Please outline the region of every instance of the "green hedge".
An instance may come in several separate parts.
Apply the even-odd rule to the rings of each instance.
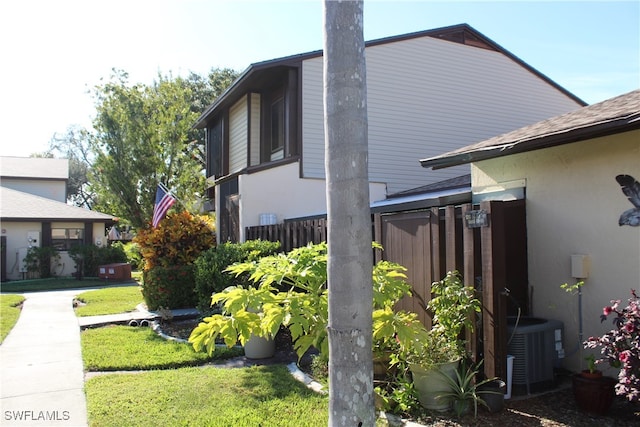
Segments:
[[[142,294],[148,309],[151,310],[156,310],[160,308],[174,309],[183,308],[191,308],[195,306],[197,299],[194,290],[194,265],[165,267],[157,266],[143,272],[143,277]]]
[[[118,263],[127,263],[127,258],[124,251],[121,246],[112,246],[100,247],[91,244],[87,245],[80,245],[72,247],[69,251],[69,255],[76,264],[76,271],[81,260],[83,267],[82,276],[96,277],[99,273],[99,265]]]
[[[124,253],[126,257],[126,262],[128,262],[134,270],[142,270],[144,266],[144,260],[140,251],[140,248],[138,244],[133,242],[121,243],[123,242],[114,242],[111,246],[121,248]]]
[[[204,314],[212,312],[211,297],[213,293],[220,292],[230,286],[245,286],[249,283],[246,277],[236,277],[223,271],[229,266],[238,262],[252,261],[278,252],[280,248],[280,243],[260,240],[252,240],[242,243],[223,243],[202,253],[195,263],[195,291],[197,299],[197,308]]]

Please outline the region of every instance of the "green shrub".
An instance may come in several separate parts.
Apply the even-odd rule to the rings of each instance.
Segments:
[[[52,268],[59,264],[60,256],[56,249],[52,247],[30,247],[24,260],[28,272],[40,278],[47,278],[52,277]]]
[[[113,246],[99,247],[92,244],[87,245],[80,245],[70,248],[69,255],[76,264],[76,272],[81,261],[82,265],[82,276],[94,277],[98,276],[100,265],[116,263],[123,263],[127,262],[127,258],[121,246]]]
[[[131,242],[126,243],[118,242],[113,242],[112,246],[121,248],[125,254],[127,261],[132,267],[132,269],[137,270],[142,270],[144,266],[144,260],[140,251],[140,247],[137,243]]]
[[[275,254],[280,248],[280,243],[260,240],[253,240],[242,243],[223,243],[202,253],[195,263],[195,290],[197,297],[197,308],[203,313],[212,312],[211,303],[212,294],[220,292],[230,286],[236,286],[245,287],[251,283],[246,275],[235,276],[225,272],[226,268],[235,263],[244,262],[252,262],[264,256]]]
[[[173,213],[164,218],[157,227],[139,230],[133,241],[138,244],[145,263],[145,270],[158,266],[168,267],[180,265],[192,264],[203,251],[215,246],[216,242],[214,227],[209,217],[193,215],[185,211],[178,213]]]
[[[167,267],[157,266],[143,272],[143,280],[142,293],[147,306],[149,310],[156,310],[160,308],[164,308],[173,309],[194,307],[196,303],[196,297],[193,286],[194,280],[194,265],[184,265]]]
[[[194,307],[196,303],[195,293],[194,270],[193,264],[202,252],[215,246],[215,234],[213,225],[210,217],[193,215],[185,211],[180,213],[173,213],[164,218],[157,227],[139,230],[133,242],[139,245],[140,252],[144,259],[142,293],[148,308],[154,310],[160,307],[171,309],[189,307]]]

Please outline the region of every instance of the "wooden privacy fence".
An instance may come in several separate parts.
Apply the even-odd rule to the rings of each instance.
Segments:
[[[398,212],[373,215],[374,240],[382,244],[384,251],[376,251],[377,258],[399,263],[407,268],[408,281],[414,286],[414,296],[401,301],[398,308],[417,313],[424,324],[429,327],[432,322],[424,307],[431,297],[431,284],[443,278],[448,271],[457,270],[462,274],[465,285],[474,287],[481,296],[482,304],[481,320],[472,334],[467,334],[468,348],[474,356],[484,358],[484,371],[489,376],[506,377],[507,333],[507,282],[511,292],[526,306],[527,283],[526,272],[526,229],[524,211],[524,201],[502,202],[492,201],[475,205],[447,206],[409,212]],[[326,241],[326,219],[313,219],[274,225],[249,227],[245,230],[247,239],[260,239],[281,242],[284,252],[311,243]],[[468,226],[464,217],[477,218],[477,213],[488,218],[488,224],[478,223]]]
[[[246,240],[253,240],[260,239],[274,242],[278,241],[281,245],[281,249],[285,252],[307,245],[309,243],[319,243],[327,240],[327,221],[323,218],[315,219],[295,221],[290,221],[280,224],[247,227],[245,231]]]

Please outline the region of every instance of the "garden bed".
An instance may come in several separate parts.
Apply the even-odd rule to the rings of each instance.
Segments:
[[[288,364],[293,362],[298,363],[298,357],[294,350],[290,334],[287,329],[282,328],[280,332],[276,335],[275,341],[276,345],[276,351],[273,357],[266,359],[255,360],[255,364]],[[200,319],[180,319],[182,320],[162,321],[160,324],[160,328],[163,333],[172,337],[187,340],[191,332],[199,323]],[[305,356],[299,365],[306,366],[310,365],[310,357]],[[224,344],[221,340],[219,344]]]
[[[560,385],[557,389],[541,394],[528,397],[515,396],[505,402],[505,409],[499,413],[493,414],[480,407],[476,418],[471,414],[459,419],[451,413],[425,413],[411,420],[421,424],[438,427],[456,427],[497,425],[529,427],[562,427],[566,426],[577,427],[628,427],[640,425],[640,404],[633,404],[617,396],[608,414],[600,417],[592,416],[580,411],[576,406],[570,385],[570,378],[559,381]],[[286,364],[298,361],[291,342],[291,338],[284,329],[276,336],[276,355],[272,358],[256,361],[257,364]],[[179,338],[188,339],[190,333],[198,323],[199,319],[184,319],[161,323],[161,328],[165,334]],[[309,368],[303,362],[303,370],[309,374]]]

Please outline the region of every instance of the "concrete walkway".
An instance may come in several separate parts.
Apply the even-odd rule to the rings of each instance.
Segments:
[[[80,328],[72,306],[73,297],[87,289],[27,293],[19,320],[0,346],[0,426],[88,426],[80,338]]]
[[[87,426],[87,411],[84,390],[84,372],[81,352],[80,333],[81,327],[96,326],[112,323],[127,324],[131,321],[152,320],[159,317],[158,313],[146,311],[142,305],[134,312],[100,316],[76,317],[72,303],[76,295],[94,289],[84,289],[27,293],[19,320],[0,346],[0,426],[22,427],[33,426]],[[194,316],[198,314],[195,309],[172,310],[173,317]]]

